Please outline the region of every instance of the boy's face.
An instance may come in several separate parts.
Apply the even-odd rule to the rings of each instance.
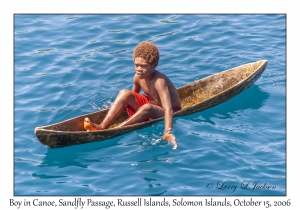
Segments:
[[[144,59],[140,57],[136,57],[134,60],[135,70],[138,77],[142,79],[146,78],[150,76],[151,76],[154,71],[156,66],[155,64],[151,64],[149,63]]]

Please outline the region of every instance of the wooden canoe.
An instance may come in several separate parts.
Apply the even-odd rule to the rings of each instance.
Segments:
[[[174,114],[174,117],[186,115],[210,108],[228,100],[250,87],[258,78],[266,68],[268,61],[266,60],[262,60],[255,62],[246,64],[227,70],[217,73],[181,87],[177,89],[181,100],[182,109]],[[65,121],[50,125],[35,128],[35,133],[40,142],[52,148],[54,148],[99,141],[115,137],[133,130],[142,128],[163,119],[163,118],[156,119],[149,121],[127,126],[120,128],[112,127],[108,129],[100,131],[85,131],[83,127],[84,118],[89,117],[92,122],[100,123],[107,113],[108,109],[104,109],[96,112],[76,117]],[[124,108],[124,112],[116,119],[115,124],[122,122],[128,118]]]

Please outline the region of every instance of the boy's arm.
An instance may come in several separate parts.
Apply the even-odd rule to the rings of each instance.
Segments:
[[[139,78],[135,75],[134,74],[133,82],[132,91],[138,93],[139,93],[141,88],[138,81],[139,81]]]
[[[158,79],[155,85],[155,87],[159,95],[161,101],[162,107],[164,110],[164,119],[165,125],[164,136],[168,134],[171,130],[173,125],[173,112],[172,108],[171,99],[168,87],[165,80],[163,79]]]

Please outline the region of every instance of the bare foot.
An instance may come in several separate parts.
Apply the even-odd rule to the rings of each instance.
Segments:
[[[101,130],[97,124],[91,122],[89,118],[85,118],[84,121],[84,128],[85,130],[90,131]]]
[[[174,150],[179,148],[178,147],[176,140],[176,137],[172,134],[164,134],[163,139],[164,139],[169,142],[173,143],[174,146],[173,147]]]

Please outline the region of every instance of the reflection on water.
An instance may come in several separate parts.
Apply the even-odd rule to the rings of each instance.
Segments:
[[[261,90],[258,86],[254,84],[253,86],[231,99],[223,103],[209,109],[205,111],[201,112],[201,116],[208,122],[210,122],[214,124],[211,120],[210,118],[216,116],[219,118],[224,119],[232,118],[232,114],[236,114],[242,111],[244,111],[248,109],[252,109],[257,110],[264,106],[266,102],[269,97],[269,93],[266,92]]]
[[[115,139],[111,139],[104,142],[98,142],[79,145],[67,147],[51,149],[52,148],[47,148],[47,152],[46,152],[41,164],[38,166],[41,167],[57,166],[60,168],[68,167],[70,166],[74,166],[82,168],[87,168],[91,163],[96,162],[101,162],[105,161],[105,157],[101,154],[102,150],[110,147],[117,146],[118,139],[116,137]]]

